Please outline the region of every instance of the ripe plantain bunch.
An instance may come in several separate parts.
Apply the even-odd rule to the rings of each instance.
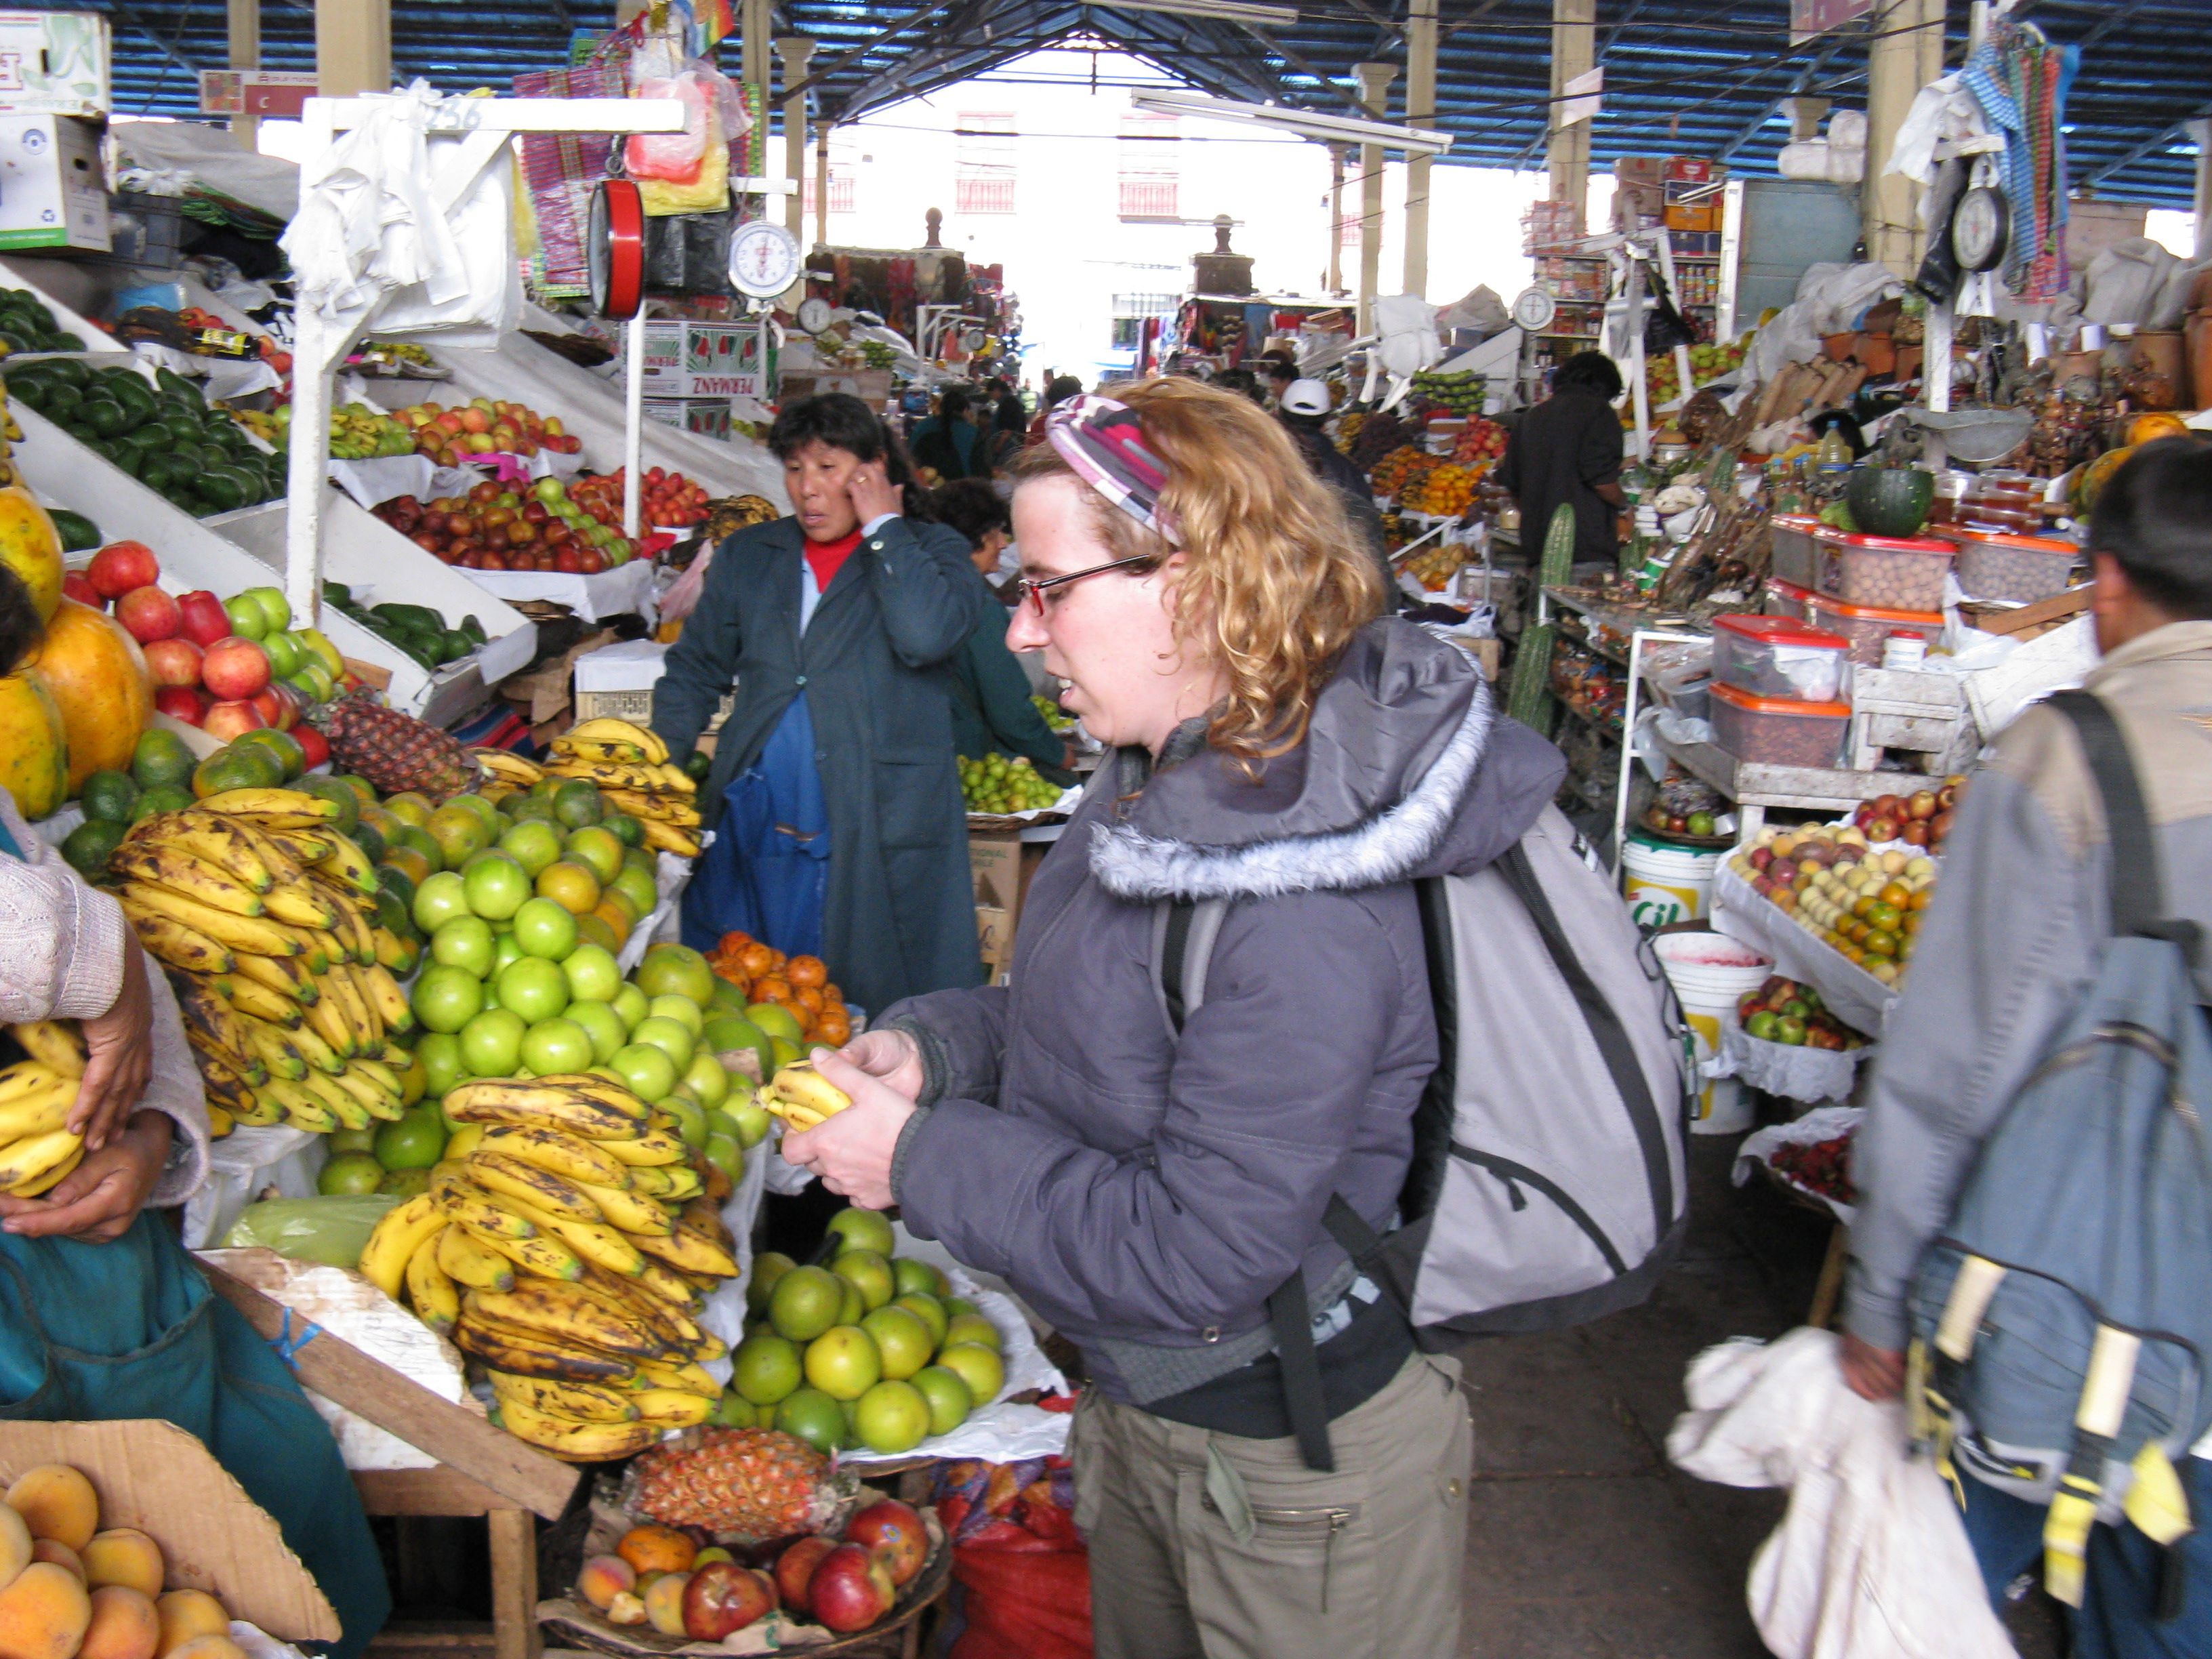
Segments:
[[[191,809],[150,817],[137,824],[110,860],[106,878],[147,951],[167,968],[212,1108],[246,1125],[289,1124],[312,1132],[366,1127],[373,1119],[398,1119],[404,1108],[402,1081],[411,1057],[386,1036],[413,1024],[408,1000],[391,970],[406,959],[402,941],[374,922],[378,882],[374,865],[335,825],[336,806],[311,794],[274,787],[213,793]]]
[[[465,1083],[444,1098],[445,1114],[460,1126],[426,1192],[388,1212],[371,1235],[360,1269],[487,1370],[508,1431],[556,1455],[579,1462],[621,1458],[656,1443],[666,1431],[705,1421],[720,1397],[720,1386],[700,1363],[724,1356],[727,1346],[696,1321],[706,1292],[738,1271],[732,1241],[674,1123],[621,1085],[590,1073]]]
[[[823,1077],[810,1060],[797,1060],[782,1066],[755,1093],[756,1103],[763,1109],[783,1121],[791,1129],[809,1130],[851,1104],[850,1097]]]
[[[645,828],[647,846],[691,858],[698,854],[696,782],[680,768],[670,763],[667,744],[652,731],[620,720],[604,717],[584,721],[552,742],[551,757],[542,769],[544,775],[587,779],[598,784],[609,806],[636,817]]]
[[[0,1070],[0,1191],[16,1198],[43,1194],[70,1174],[83,1158],[82,1139],[64,1127],[86,1067],[86,1052],[81,1032],[75,1021],[42,1021],[10,1025],[9,1031],[28,1057]]]

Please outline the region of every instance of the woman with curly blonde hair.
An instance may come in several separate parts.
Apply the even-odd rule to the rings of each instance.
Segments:
[[[1064,404],[1018,468],[1013,510],[1024,571],[1008,645],[1042,650],[1067,707],[1111,752],[1027,893],[1008,984],[911,998],[820,1068],[854,1103],[811,1132],[786,1137],[783,1154],[865,1206],[901,1206],[908,1228],[1005,1279],[1082,1352],[1090,1382],[1071,1437],[1100,1659],[1333,1659],[1456,1652],[1470,1431],[1453,1364],[1417,1352],[1404,1315],[1333,1243],[1323,1218],[1334,1198],[1387,1230],[1411,1163],[1413,1110],[1438,1057],[1415,881],[1481,867],[1517,841],[1547,805],[1564,769],[1556,751],[1493,710],[1469,658],[1381,611],[1375,568],[1280,428],[1249,400],[1172,378]],[[1182,984],[1181,930],[1216,925],[1202,985]]]

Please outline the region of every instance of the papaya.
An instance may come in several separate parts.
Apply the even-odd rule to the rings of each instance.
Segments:
[[[8,789],[22,817],[34,822],[52,815],[64,801],[68,771],[65,730],[58,707],[46,688],[31,673],[22,672],[0,678],[0,787]]]
[[[2108,452],[2084,465],[2077,476],[2073,490],[2073,505],[2077,514],[2086,514],[2094,510],[2096,500],[2106,482],[2134,453],[2132,446]]]
[[[61,714],[67,747],[67,789],[70,798],[79,794],[86,780],[98,769],[127,771],[153,712],[150,673],[136,640],[110,615],[64,598],[48,623],[44,637],[26,665],[48,690]]]
[[[2126,439],[2127,447],[2130,448],[2163,438],[2191,436],[2191,431],[2179,416],[2170,413],[2149,413],[2136,416],[2129,425]]]
[[[61,539],[51,518],[27,490],[19,486],[0,487],[0,561],[24,580],[42,622],[52,618],[60,600],[64,573]]]

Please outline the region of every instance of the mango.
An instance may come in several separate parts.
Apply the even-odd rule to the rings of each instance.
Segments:
[[[74,1659],[90,1622],[92,1610],[84,1585],[64,1567],[48,1562],[33,1561],[0,1594],[0,1659]]]
[[[249,1659],[244,1650],[227,1635],[207,1634],[194,1638],[168,1653],[164,1659]]]
[[[84,1547],[99,1529],[99,1500],[89,1480],[70,1466],[55,1464],[32,1467],[16,1478],[5,1494],[5,1503],[22,1515],[33,1538],[53,1538],[77,1551]]]
[[[160,1618],[152,1597],[136,1588],[111,1583],[93,1589],[89,1595],[90,1620],[77,1659],[155,1659],[160,1642]]]
[[[58,1565],[72,1573],[81,1583],[87,1582],[87,1576],[81,1557],[67,1545],[51,1538],[40,1538],[33,1541],[33,1559]]]
[[[161,1637],[158,1652],[165,1659],[196,1639],[210,1636],[228,1638],[230,1618],[221,1602],[211,1595],[199,1590],[185,1589],[169,1591],[156,1601]]]
[[[142,1593],[150,1600],[161,1595],[167,1568],[160,1546],[149,1536],[133,1528],[118,1528],[98,1533],[80,1553],[88,1583],[95,1588],[106,1585],[126,1586]]]

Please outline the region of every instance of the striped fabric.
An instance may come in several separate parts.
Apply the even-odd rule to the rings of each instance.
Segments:
[[[1059,404],[1046,418],[1046,437],[1080,477],[1115,506],[1170,543],[1181,545],[1177,529],[1159,504],[1168,478],[1165,465],[1146,444],[1137,413],[1118,401],[1098,395],[1081,395]]]

